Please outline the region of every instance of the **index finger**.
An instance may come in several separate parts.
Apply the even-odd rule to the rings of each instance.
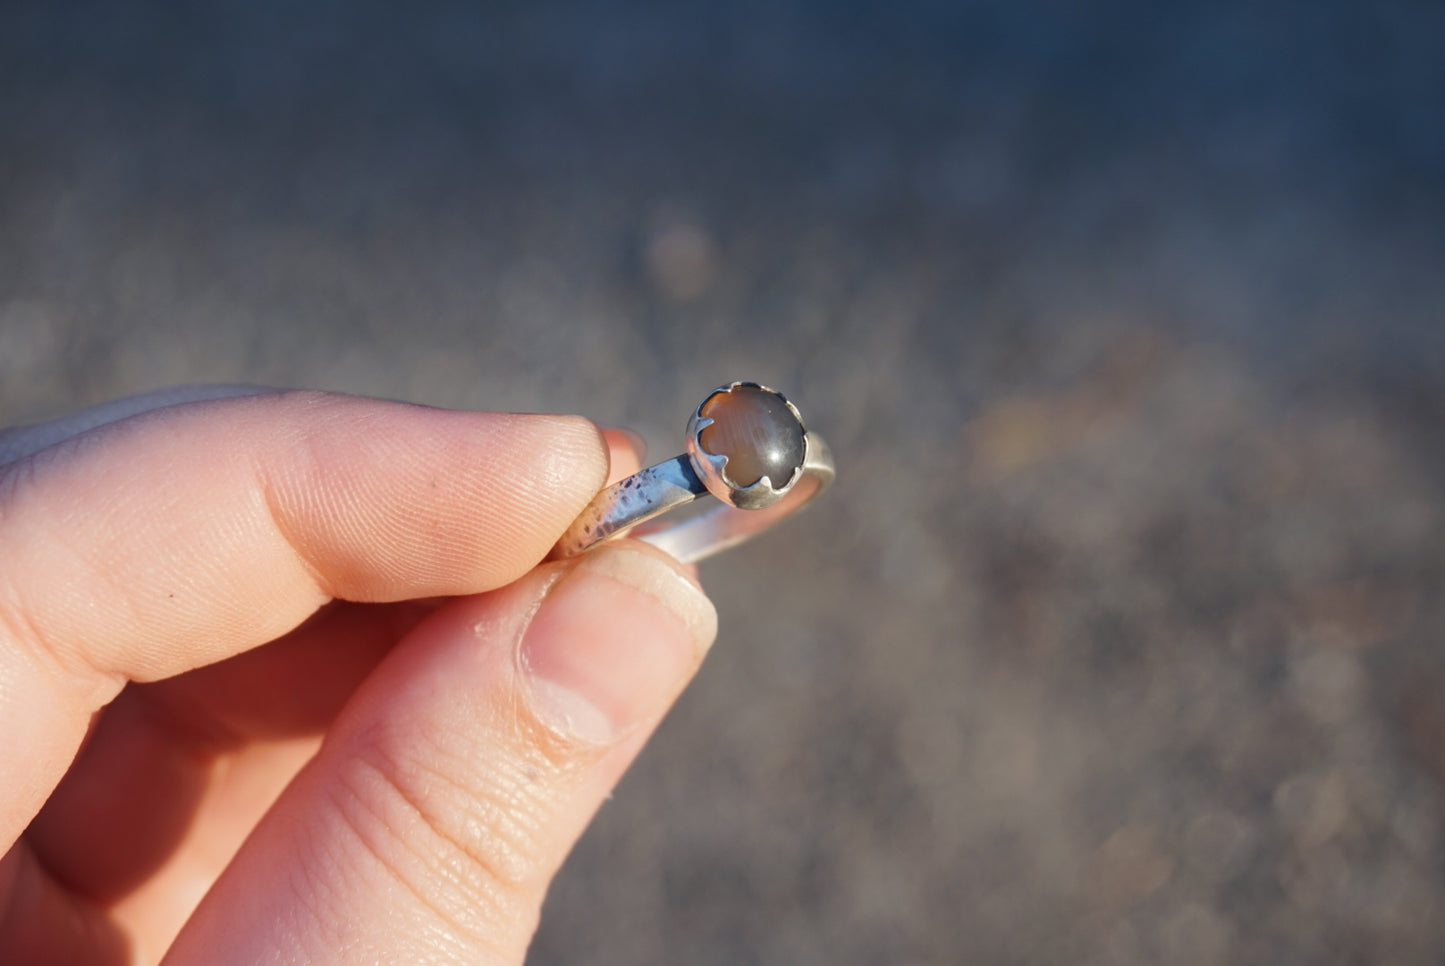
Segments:
[[[331,597],[375,602],[476,592],[507,584],[535,564],[606,479],[608,455],[597,428],[581,418],[467,413],[316,393],[280,393],[172,407],[107,425],[5,467],[0,473],[0,729],[0,773],[16,777],[0,806],[0,848],[7,847],[38,808],[73,756],[90,716],[128,681],[162,678],[255,647],[293,628]]]

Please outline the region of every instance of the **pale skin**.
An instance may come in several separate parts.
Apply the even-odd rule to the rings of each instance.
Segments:
[[[572,561],[542,563],[553,542],[603,484],[636,470],[639,458],[625,436],[574,417],[461,413],[328,394],[270,393],[177,403],[176,395],[141,402],[127,419],[110,410],[0,435],[0,963],[94,964],[522,963],[548,884],[574,842],[698,666],[716,631],[716,616],[690,571],[649,547],[624,540]]]

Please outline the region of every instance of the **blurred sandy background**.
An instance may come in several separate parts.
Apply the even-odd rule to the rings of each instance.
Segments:
[[[1445,948],[1445,533],[1445,8],[1430,2],[784,2],[8,3],[0,7],[0,424],[28,421],[159,385],[218,380],[329,388],[450,406],[576,412],[638,429],[667,457],[702,392],[735,377],[782,388],[834,445],[841,483],[817,508],[756,545],[704,565],[724,623],[704,673],[581,845],[551,896],[531,961],[540,964],[1438,963]]]

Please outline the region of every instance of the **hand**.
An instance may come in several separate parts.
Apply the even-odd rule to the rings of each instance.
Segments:
[[[323,394],[269,393],[165,406],[81,432],[124,413],[111,409],[0,437],[0,851],[0,963],[236,963],[521,963],[548,883],[569,849],[698,664],[715,633],[715,614],[688,572],[646,545],[623,542],[566,563],[537,563],[609,475],[634,471],[637,459],[623,439],[578,418],[462,413]]]

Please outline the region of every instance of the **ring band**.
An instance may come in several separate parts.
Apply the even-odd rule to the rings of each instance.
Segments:
[[[687,422],[687,453],[637,472],[600,492],[559,539],[549,559],[565,559],[585,552],[605,541],[627,534],[651,543],[685,563],[694,562],[741,543],[801,508],[834,482],[835,470],[830,450],[820,436],[807,430],[796,408],[782,394],[754,382],[734,382],[710,392]],[[681,522],[669,524],[653,518],[710,493],[723,504]]]

